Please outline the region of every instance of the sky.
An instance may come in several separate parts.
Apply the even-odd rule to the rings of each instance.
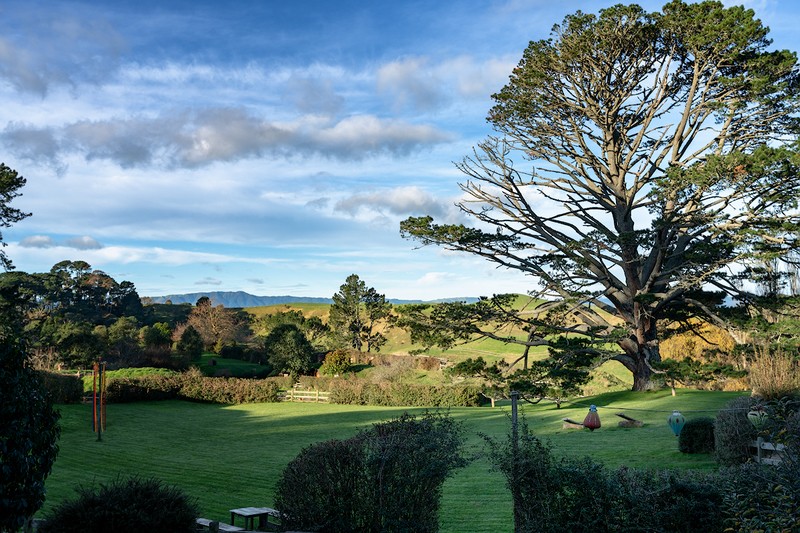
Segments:
[[[389,298],[433,300],[535,290],[536,280],[481,259],[401,239],[398,224],[410,216],[432,215],[438,223],[472,223],[457,210],[464,176],[453,166],[493,131],[486,121],[492,94],[502,88],[530,40],[547,38],[553,25],[574,11],[596,12],[614,2],[534,0],[242,0],[227,2],[212,0],[63,1],[3,0],[0,6],[0,160],[28,179],[12,205],[33,215],[3,231],[4,251],[21,272],[45,272],[62,260],[82,260],[118,280],[132,281],[141,297],[213,291],[244,291],[257,295],[331,297],[352,273]],[[774,48],[800,51],[800,9],[793,0],[744,1],[769,28]],[[656,11],[664,2],[641,1],[643,8]]]

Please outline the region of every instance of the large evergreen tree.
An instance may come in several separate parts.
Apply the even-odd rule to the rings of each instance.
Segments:
[[[749,287],[731,274],[763,259],[784,258],[798,248],[798,93],[800,89],[795,52],[769,50],[768,31],[749,9],[708,1],[690,4],[676,0],[665,5],[661,12],[647,13],[636,5],[618,5],[593,14],[575,13],[553,28],[550,39],[530,43],[507,85],[496,95],[488,119],[498,134],[481,143],[458,167],[467,177],[461,187],[467,197],[458,207],[476,222],[474,226],[436,224],[431,217],[412,217],[401,224],[401,233],[424,243],[470,253],[533,276],[541,285],[540,295],[568,302],[592,327],[596,339],[619,346],[613,357],[632,372],[636,391],[649,387],[654,364],[659,361],[657,322],[678,309],[686,316],[714,314],[709,300],[698,297],[701,291],[715,290],[723,296],[740,297]],[[610,308],[616,320],[596,311],[603,306]]]

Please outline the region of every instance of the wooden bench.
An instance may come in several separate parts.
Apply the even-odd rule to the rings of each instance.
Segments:
[[[197,518],[196,521],[197,525],[204,529],[212,530],[212,523],[215,523],[219,532],[241,532],[246,531],[245,529],[237,526],[224,523],[204,518]]]

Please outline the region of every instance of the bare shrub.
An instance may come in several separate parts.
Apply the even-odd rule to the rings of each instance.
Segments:
[[[755,354],[749,370],[750,383],[754,394],[759,396],[766,400],[775,400],[783,397],[795,395],[800,393],[800,363],[781,348],[771,348],[767,345],[755,346]]]

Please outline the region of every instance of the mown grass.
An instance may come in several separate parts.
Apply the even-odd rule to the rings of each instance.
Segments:
[[[229,508],[272,504],[274,485],[284,467],[304,446],[327,439],[349,437],[365,426],[397,416],[406,411],[422,412],[417,409],[290,403],[223,406],[170,401],[108,405],[108,429],[99,443],[91,430],[91,407],[87,405],[60,405],[62,432],[59,457],[47,482],[48,495],[45,510],[73,495],[73,486],[131,474],[157,477],[197,497],[204,517],[229,521]],[[713,469],[716,465],[709,455],[688,456],[678,452],[676,439],[667,427],[666,417],[675,408],[690,416],[711,415],[739,393],[681,390],[675,398],[666,391],[651,393],[609,393],[557,409],[553,404],[521,405],[520,409],[534,434],[551,441],[555,453],[574,456],[588,455],[610,466]],[[502,439],[508,429],[508,407],[451,409],[452,416],[464,422],[469,453],[477,459],[445,483],[441,515],[442,532],[483,531],[508,531],[512,529],[511,502],[502,478],[480,456],[482,441],[479,432]],[[603,427],[594,432],[561,429],[561,418],[583,419],[589,402],[599,406]],[[614,413],[621,411],[646,422],[640,429],[619,429]]]

